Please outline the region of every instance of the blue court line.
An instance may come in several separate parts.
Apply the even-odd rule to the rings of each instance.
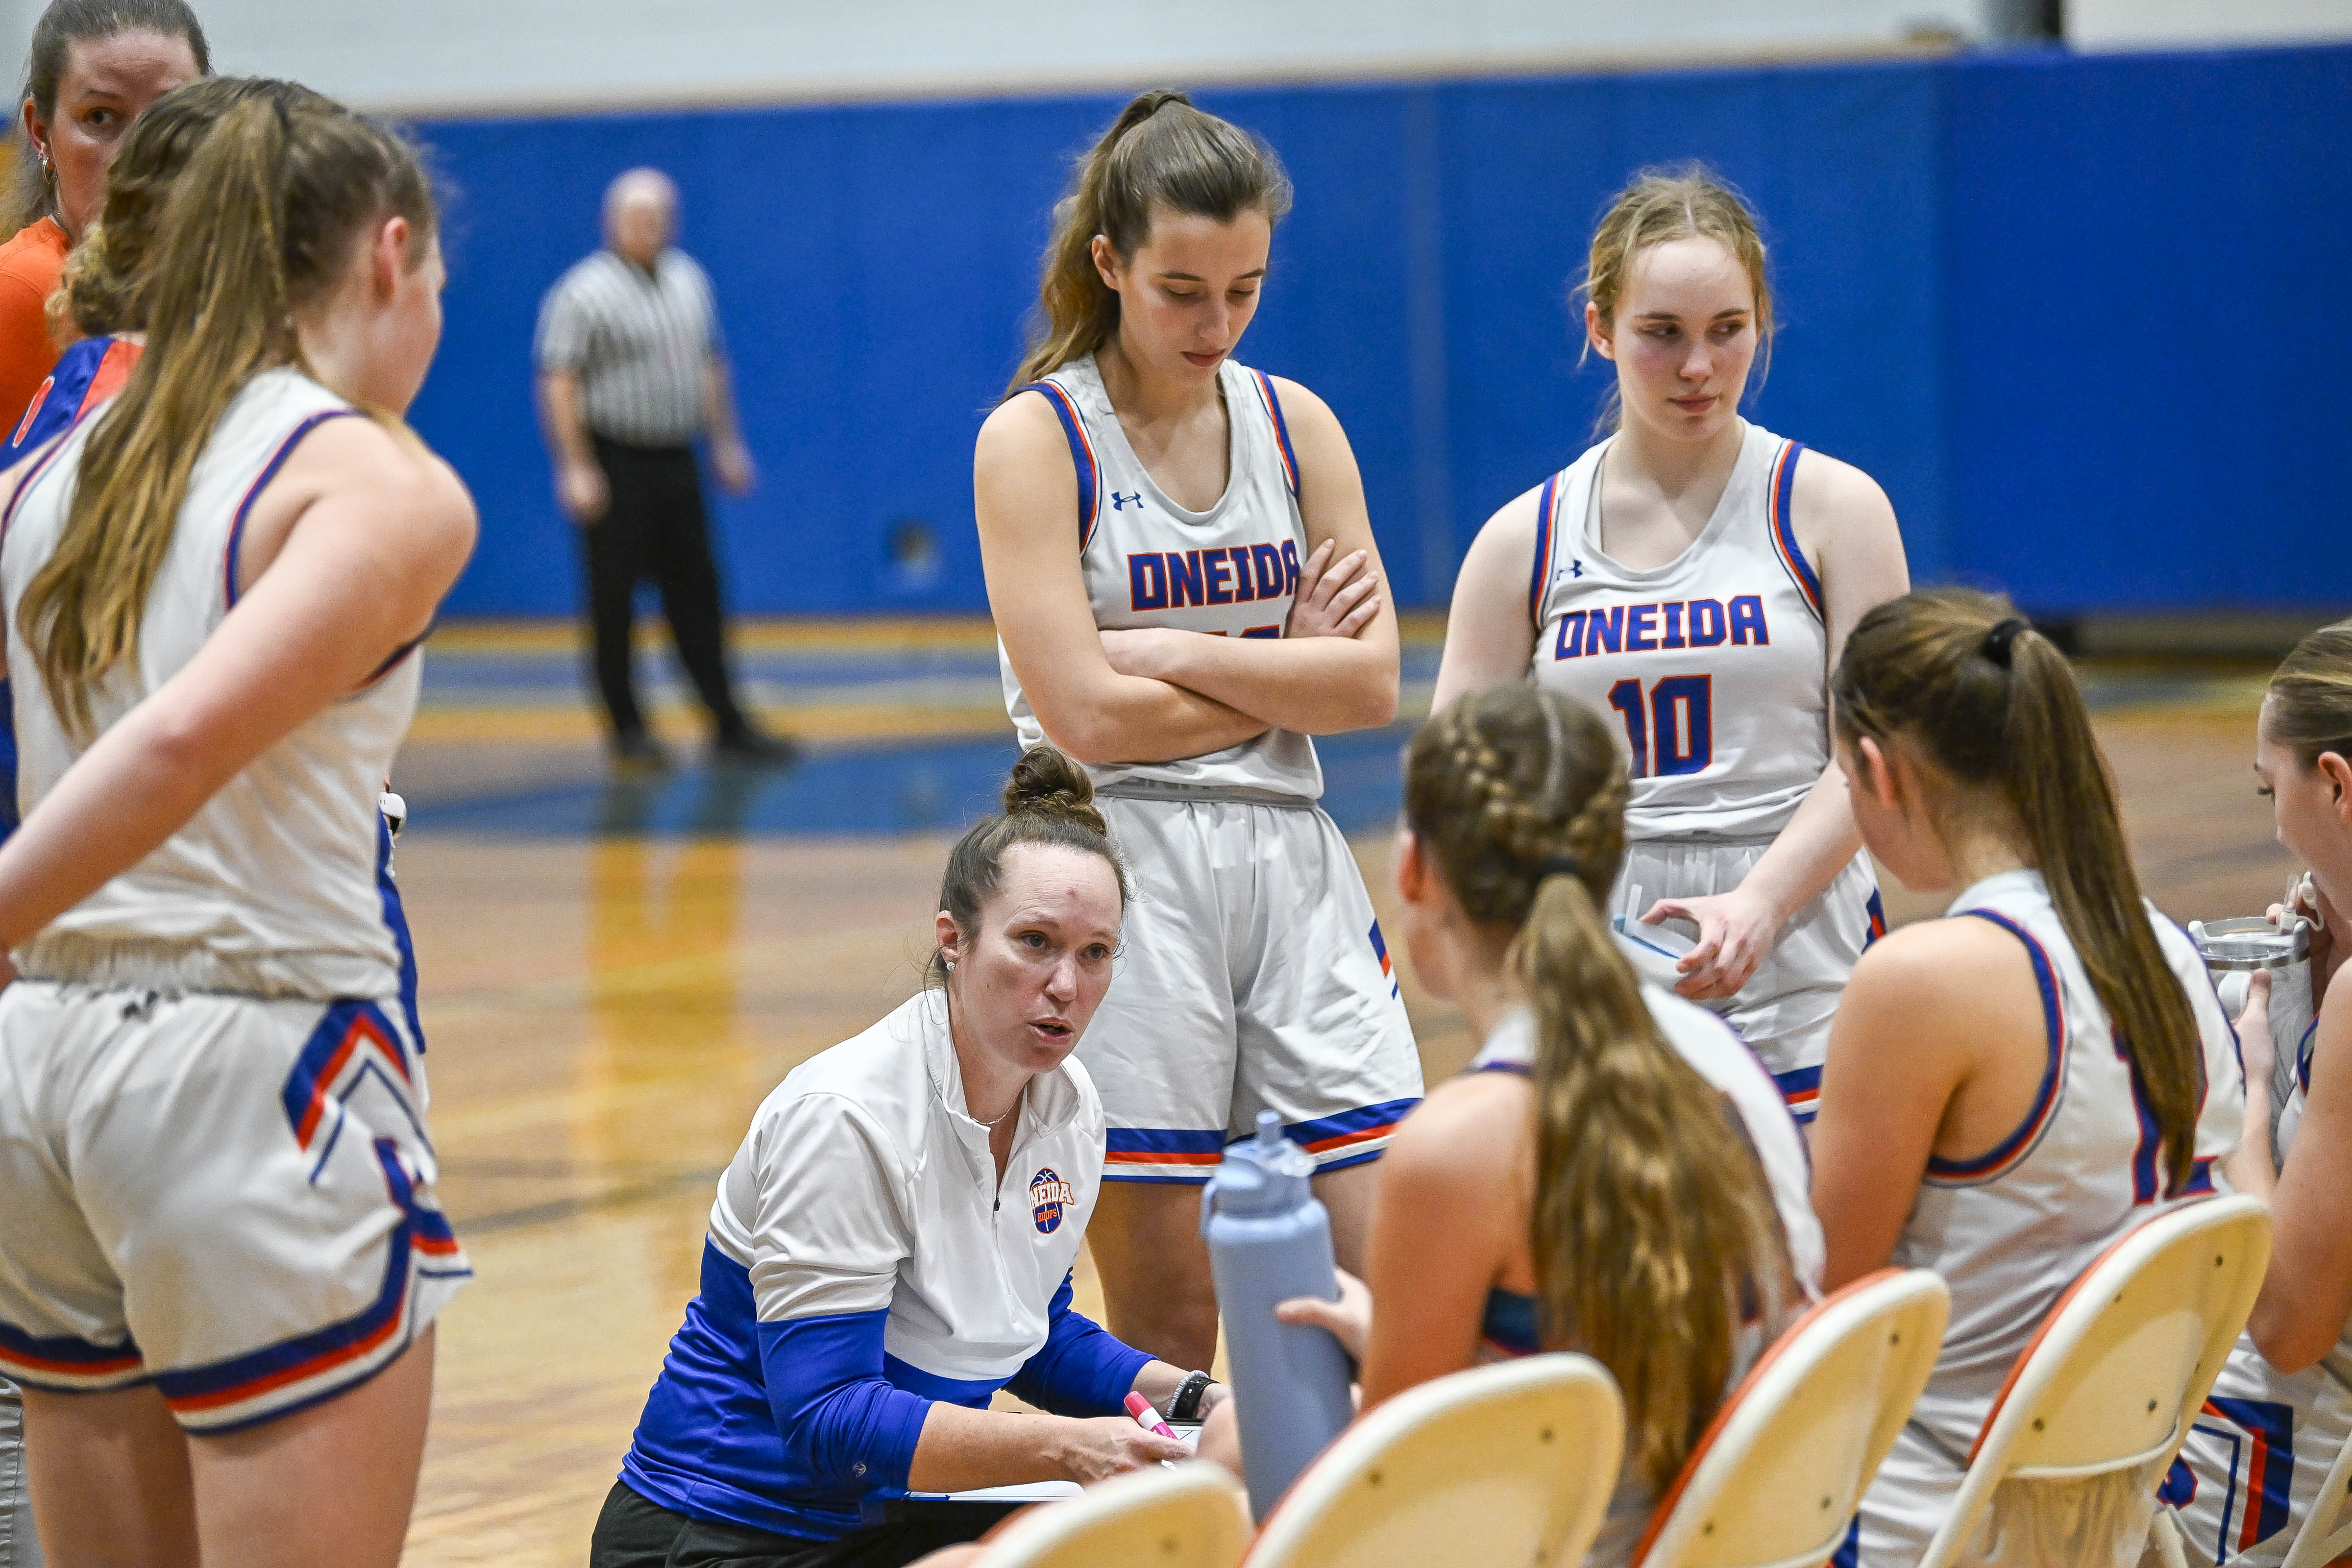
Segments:
[[[408,832],[487,834],[513,837],[719,837],[896,835],[958,829],[995,808],[1017,748],[1009,737],[821,750],[787,771],[698,765],[651,777],[622,777],[498,795],[413,803]],[[1318,741],[1326,779],[1325,807],[1346,831],[1373,829],[1393,821],[1401,800],[1400,754],[1411,724]]]

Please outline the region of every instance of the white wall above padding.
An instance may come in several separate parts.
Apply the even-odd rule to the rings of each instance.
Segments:
[[[2084,48],[2136,47],[2352,41],[2352,0],[2064,0],[2063,21],[2068,42]]]
[[[1852,53],[1902,47],[1921,38],[1979,39],[2000,31],[2009,0],[1678,0],[1664,6],[1615,0],[1197,0],[1184,6],[1139,0],[194,0],[223,71],[288,76],[361,105],[407,109],[572,109],[680,102],[997,93],[1171,82],[1543,69],[1699,58]],[[0,0],[0,59],[14,78],[42,0]]]

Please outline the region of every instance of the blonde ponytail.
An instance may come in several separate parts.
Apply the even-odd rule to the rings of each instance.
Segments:
[[[1055,208],[1054,231],[1045,251],[1037,308],[1042,330],[1033,341],[1005,395],[1101,347],[1118,331],[1119,297],[1104,283],[1093,258],[1092,240],[1103,236],[1122,258],[1130,258],[1149,240],[1153,207],[1228,222],[1244,211],[1256,210],[1276,223],[1291,206],[1291,186],[1273,152],[1261,142],[1227,121],[1193,108],[1183,92],[1156,89],[1135,97],[1090,151],[1078,160],[1072,190]]]
[[[222,414],[256,373],[301,361],[294,315],[322,299],[341,278],[362,223],[383,215],[409,217],[420,247],[430,237],[435,216],[429,187],[414,153],[396,134],[324,99],[293,90],[250,97],[220,117],[173,184],[137,302],[144,306],[149,344],[121,395],[102,415],[86,444],[59,542],[28,585],[17,609],[51,703],[68,732],[86,737],[93,729],[91,689],[135,651],[143,611],[171,543],[194,466]]]
[[[1512,931],[1511,969],[1535,1016],[1538,1164],[1532,1237],[1545,1343],[1585,1352],[1608,1367],[1624,1393],[1629,1426],[1628,1464],[1655,1490],[1668,1487],[1728,1389],[1744,1319],[1773,1322],[1796,1292],[1784,1235],[1759,1161],[1719,1095],[1663,1037],[1601,911],[1622,857],[1626,773],[1603,725],[1580,704],[1518,684],[1475,693],[1444,709],[1415,739],[1407,761],[1406,818],[1470,919]]]

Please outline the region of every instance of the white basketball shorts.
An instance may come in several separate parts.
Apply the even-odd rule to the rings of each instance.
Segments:
[[[1285,805],[1194,795],[1145,798],[1107,793],[1098,799],[1133,884],[1112,984],[1076,1050],[1100,1092],[1108,1124],[1105,1181],[1206,1182],[1228,1142],[1254,1131],[1258,1111],[1270,1109],[1326,1172],[1378,1158],[1399,1120],[1422,1096],[1421,1065],[1388,952],[1353,855],[1335,824],[1310,802]]]
[[[1860,853],[1824,890],[1784,924],[1775,946],[1742,989],[1730,998],[1701,1004],[1723,1016],[1772,1073],[1799,1123],[1809,1123],[1818,1111],[1819,1088],[1831,1026],[1841,994],[1862,952],[1885,930],[1885,915],[1868,855]],[[1683,840],[1629,842],[1624,866],[1612,898],[1612,913],[1624,912],[1630,926],[1660,898],[1685,899],[1732,891],[1769,847],[1769,840],[1727,843]]]
[[[2248,1568],[2273,1568],[2283,1561],[2314,1507],[2330,1468],[2352,1432],[2352,1391],[2344,1379],[2352,1361],[2340,1347],[2312,1367],[2293,1374],[2279,1372],[2263,1360],[2249,1335],[2242,1333],[2158,1494],[2173,1510],[2188,1542],[2187,1558],[2190,1563],[2241,1563]]]
[[[396,1002],[277,1000],[210,994],[174,994],[21,981],[0,993],[0,1372],[33,1387],[74,1393],[153,1383],[186,1431],[216,1434],[330,1399],[390,1364],[436,1316],[471,1270],[433,1195],[436,1164],[425,1130],[423,1062]]]

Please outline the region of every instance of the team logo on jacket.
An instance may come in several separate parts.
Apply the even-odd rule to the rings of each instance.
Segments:
[[[1066,1209],[1076,1203],[1072,1185],[1060,1178],[1051,1167],[1042,1167],[1028,1184],[1033,1202],[1033,1215],[1036,1228],[1042,1234],[1050,1234],[1058,1229],[1064,1219]]]

